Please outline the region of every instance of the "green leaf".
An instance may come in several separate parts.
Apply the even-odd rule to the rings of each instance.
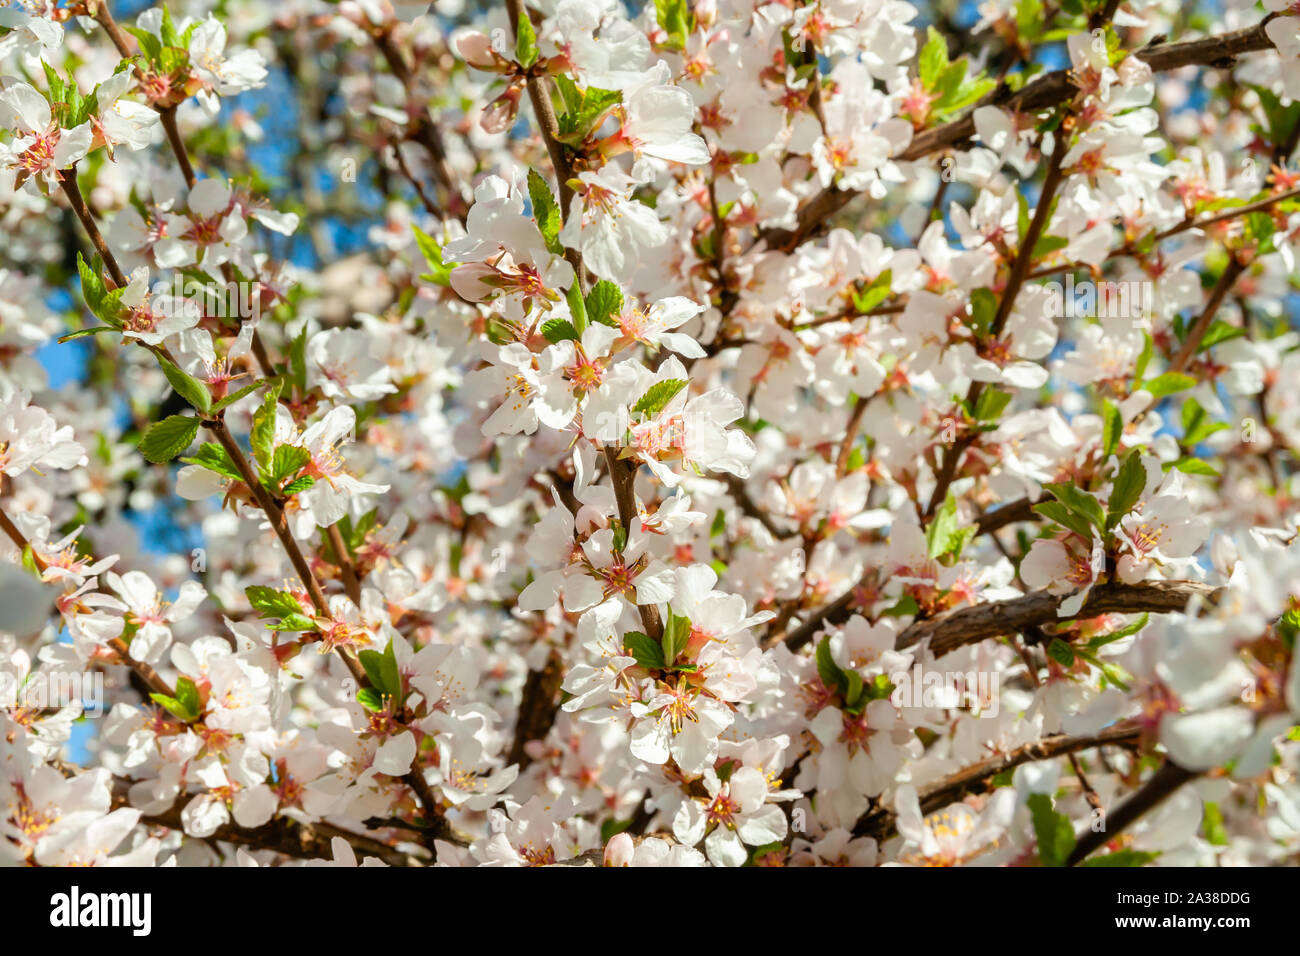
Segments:
[[[272,381],[278,381],[278,379],[256,381],[234,392],[227,395],[213,404],[211,410],[215,412],[220,411],[239,401]]]
[[[226,451],[220,445],[213,443],[204,443],[193,457],[182,459],[183,463],[201,466],[222,476],[237,481],[242,481],[242,477]]]
[[[929,557],[936,559],[952,554],[959,554],[975,528],[964,529],[959,526],[955,496],[949,493],[944,503],[934,516],[926,530],[926,538]]]
[[[837,691],[843,694],[848,688],[848,679],[845,673],[834,660],[830,647],[830,636],[824,636],[818,645],[815,656],[818,673],[823,685],[829,689]]]
[[[1064,237],[1052,236],[1044,234],[1037,241],[1032,252],[1031,261],[1036,261],[1064,248],[1069,245],[1069,240]]]
[[[1082,867],[1139,867],[1156,859],[1160,853],[1126,849],[1123,849],[1106,854],[1089,858],[1077,864]]]
[[[1154,345],[1153,340],[1149,332],[1144,332],[1144,345],[1135,366],[1134,381],[1140,383],[1154,353]]]
[[[1117,452],[1122,435],[1123,429],[1122,415],[1117,405],[1107,399],[1103,405],[1103,453],[1107,458]]]
[[[861,314],[869,313],[884,301],[891,294],[892,280],[892,270],[886,269],[878,276],[861,292],[855,290],[853,294],[855,310]]]
[[[1139,619],[1121,628],[1107,634],[1092,637],[1088,642],[1088,649],[1095,650],[1101,647],[1140,632],[1147,624],[1149,620],[1149,614],[1143,613]]]
[[[384,703],[381,694],[373,688],[368,687],[360,689],[357,693],[357,701],[366,710],[373,713],[381,713],[384,709]]]
[[[602,279],[594,285],[586,297],[586,305],[587,317],[590,322],[616,327],[618,323],[614,317],[623,309],[624,297],[620,287],[608,280]]]
[[[1053,638],[1049,643],[1047,650],[1049,656],[1063,667],[1072,667],[1075,662],[1075,653],[1069,644],[1059,638]]]
[[[918,614],[920,609],[914,597],[909,594],[904,594],[896,604],[886,609],[882,612],[883,616],[897,617],[910,616],[914,616]]]
[[[567,340],[577,341],[579,337],[572,324],[567,320],[559,318],[553,318],[543,323],[541,330],[544,337],[553,344]]]
[[[1166,471],[1170,468],[1176,469],[1186,474],[1214,477],[1220,477],[1220,472],[1207,462],[1192,456],[1185,456],[1165,466]]]
[[[269,587],[254,585],[245,588],[245,594],[251,605],[258,612],[260,617],[280,619],[290,615],[303,613],[303,608],[293,594]]]
[[[200,697],[195,683],[189,678],[185,676],[179,676],[176,682],[176,698],[178,702],[196,717],[201,713]]]
[[[566,296],[576,333],[580,336],[586,329],[588,325],[584,300],[579,285],[575,280],[566,291]]]
[[[269,478],[272,485],[278,490],[279,486],[284,480],[293,476],[312,459],[310,453],[306,448],[298,446],[282,445],[275,448],[269,469]]]
[[[536,36],[531,20],[526,10],[521,7],[518,18],[516,30],[516,45],[515,58],[517,63],[526,70],[536,63],[539,55]]]
[[[1147,475],[1138,449],[1132,449],[1125,458],[1115,479],[1108,505],[1105,527],[1108,531],[1116,527],[1124,516],[1130,512],[1140,497],[1145,487]]]
[[[680,50],[685,47],[688,35],[694,30],[694,16],[690,13],[686,0],[655,0],[656,21],[667,34],[670,42],[664,45]]]
[[[1063,866],[1076,844],[1072,826],[1067,818],[1054,810],[1050,797],[1045,794],[1031,794],[1026,801],[1031,811],[1040,859],[1045,866],[1054,867]]]
[[[949,61],[947,44],[944,36],[931,26],[927,28],[927,41],[920,54],[918,63],[919,75],[923,85],[927,91],[932,91],[942,75],[948,69]]]
[[[81,329],[62,336],[57,340],[60,344],[84,337],[97,334],[106,331],[119,331],[115,326],[99,326],[97,327]]]
[[[1002,413],[1013,397],[1011,393],[994,388],[986,386],[980,393],[975,405],[973,416],[977,421],[990,422],[998,420]]]
[[[267,392],[260,407],[253,413],[250,434],[250,442],[256,461],[264,473],[271,463],[274,452],[274,436],[278,402],[281,388],[278,380]]]
[[[669,379],[653,384],[636,403],[633,408],[634,412],[642,413],[647,417],[653,417],[663,410],[676,395],[688,384],[686,380],[676,379]]]
[[[274,631],[315,631],[319,629],[317,623],[311,618],[304,614],[295,612],[285,616],[278,621],[270,625],[268,629]]]
[[[310,475],[300,477],[286,485],[281,491],[281,495],[287,498],[302,492],[312,487],[315,483],[316,479]]]
[[[430,271],[419,278],[444,287],[450,286],[450,277],[451,267],[444,262],[440,244],[431,236],[413,224],[412,229],[419,249],[428,265]],[[305,386],[305,370],[302,380],[297,383],[301,386]],[[306,328],[300,335],[305,343]],[[298,370],[295,366],[294,372],[297,379]]]
[[[156,692],[150,694],[151,699],[185,723],[192,722],[198,715],[191,714],[185,706],[175,698]]]
[[[663,657],[666,666],[672,666],[681,652],[685,649],[690,639],[692,624],[690,619],[676,614],[670,610],[667,623],[664,628],[661,642]]]
[[[665,664],[662,646],[643,633],[634,631],[626,634],[623,639],[623,645],[636,660],[638,665],[648,670],[655,670],[664,668]]]
[[[1068,483],[1050,483],[1043,486],[1070,510],[1086,519],[1093,526],[1102,529],[1105,525],[1105,513],[1099,501],[1092,495]]]
[[[530,169],[528,176],[528,190],[532,208],[532,213],[547,247],[553,254],[563,255],[563,247],[558,238],[562,225],[562,214],[548,184],[536,170]]]
[[[1196,379],[1186,374],[1174,372],[1167,372],[1141,386],[1157,399],[1196,386]]]
[[[1235,326],[1220,319],[1214,319],[1198,347],[1198,352],[1203,351],[1217,344],[1246,335],[1246,328],[1239,326]]]
[[[292,382],[301,389],[306,389],[306,359],[305,354],[307,338],[307,328],[305,324],[290,346],[290,369]]]
[[[152,425],[144,433],[139,446],[141,452],[147,460],[156,464],[163,464],[169,462],[188,448],[195,438],[201,422],[197,417],[174,415]]]
[[[158,361],[168,381],[176,392],[193,407],[203,415],[209,415],[211,408],[211,395],[207,386],[193,378],[166,359],[159,356]]]
[[[1090,540],[1094,535],[1090,522],[1082,516],[1072,511],[1059,501],[1050,501],[1035,504],[1031,509],[1052,521],[1075,532],[1084,538]]]
[[[998,305],[996,297],[990,289],[980,287],[971,292],[971,327],[980,338],[985,337],[989,334],[998,309]]]

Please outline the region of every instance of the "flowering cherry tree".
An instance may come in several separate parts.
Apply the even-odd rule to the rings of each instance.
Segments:
[[[175,2],[24,0],[0,8],[0,860],[44,865],[1123,865],[1280,863],[1300,853],[1300,336],[1292,328],[1300,282],[1300,7],[1288,0],[1191,5],[1170,0],[987,0],[979,5],[888,0],[658,0],[634,11],[614,0]]]

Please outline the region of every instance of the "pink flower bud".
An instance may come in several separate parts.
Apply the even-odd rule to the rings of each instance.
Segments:
[[[496,67],[500,56],[493,50],[489,36],[477,31],[468,31],[459,35],[455,41],[456,49],[468,64],[479,69],[492,70]]]
[[[604,867],[625,867],[630,866],[634,852],[634,845],[630,836],[626,833],[618,833],[607,843],[604,853]]]
[[[584,504],[578,511],[575,517],[575,529],[580,533],[586,534],[597,528],[607,528],[609,523],[607,518],[600,510],[589,504]]]

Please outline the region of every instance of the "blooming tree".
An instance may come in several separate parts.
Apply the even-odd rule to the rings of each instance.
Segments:
[[[1191,5],[1168,0],[1015,0],[917,5],[901,0],[660,0],[634,11],[613,0],[399,3],[387,0],[179,3],[23,0],[0,9],[0,860],[41,865],[878,865],[1271,864],[1300,852],[1300,482],[1300,336],[1290,328],[1300,282],[1300,7],[1288,0]]]

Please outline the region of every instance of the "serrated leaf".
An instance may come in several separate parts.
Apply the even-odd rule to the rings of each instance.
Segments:
[[[302,492],[314,486],[316,479],[309,475],[298,478],[286,485],[281,491],[281,495],[287,498]]]
[[[57,340],[60,344],[107,331],[114,332],[119,330],[113,326],[99,326],[79,330],[63,335]]]
[[[824,636],[817,647],[815,657],[819,677],[826,688],[842,693],[848,688],[848,680],[844,672],[834,660],[830,647],[830,636]]]
[[[274,437],[280,388],[280,382],[275,382],[268,391],[263,400],[262,405],[253,413],[250,434],[250,443],[256,460],[265,478],[265,471],[269,466],[274,454]]]
[[[1167,372],[1144,384],[1141,387],[1158,399],[1195,386],[1196,379],[1186,374],[1174,372]]]
[[[942,75],[948,69],[949,61],[947,42],[941,33],[931,26],[927,28],[927,41],[920,54],[918,62],[919,75],[925,90],[932,91]]]
[[[1130,512],[1140,497],[1146,483],[1146,470],[1142,463],[1140,452],[1134,448],[1125,458],[1114,481],[1107,509],[1106,530],[1111,530]]]
[[[559,255],[563,255],[563,247],[558,238],[562,225],[562,215],[558,205],[547,183],[536,170],[530,169],[528,176],[528,189],[533,215],[547,248],[553,253]]]
[[[1050,483],[1043,486],[1059,501],[1072,511],[1080,515],[1096,528],[1105,527],[1105,513],[1099,501],[1092,495],[1068,483]]]
[[[579,337],[571,322],[560,318],[554,318],[543,323],[541,327],[542,335],[553,344],[567,340],[577,341]]]
[[[977,421],[986,422],[996,421],[1001,415],[1013,397],[1011,393],[994,388],[986,386],[980,393],[975,405],[973,416]]]
[[[663,410],[676,395],[688,384],[686,380],[678,379],[668,379],[654,384],[647,391],[636,403],[633,407],[633,411],[644,414],[648,417],[653,417]]]
[[[613,317],[621,312],[625,298],[619,286],[608,280],[602,279],[593,286],[586,297],[586,305],[587,317],[590,322],[616,327],[618,323]]]
[[[988,335],[997,312],[998,306],[996,297],[990,289],[981,287],[973,290],[970,297],[971,307],[971,316],[970,321],[971,327],[980,338]]]
[[[1058,524],[1073,531],[1086,539],[1090,539],[1095,535],[1089,521],[1081,515],[1074,512],[1058,501],[1039,502],[1031,509]]]
[[[1059,638],[1053,638],[1048,645],[1047,652],[1050,657],[1063,667],[1072,667],[1075,662],[1075,653],[1069,644]]]
[[[689,641],[692,627],[690,619],[676,614],[670,610],[667,622],[664,627],[661,644],[665,666],[672,666],[681,652],[685,649]]]
[[[152,425],[145,432],[140,442],[139,449],[147,460],[156,464],[163,464],[169,462],[188,448],[195,438],[201,422],[197,417],[174,415]]]
[[[1057,867],[1063,866],[1076,844],[1072,826],[1067,818],[1054,810],[1050,797],[1045,794],[1031,794],[1027,799],[1027,804],[1031,810],[1038,847],[1039,857],[1044,866]]]
[[[204,443],[193,457],[182,459],[183,463],[201,466],[224,477],[240,482],[243,478],[223,447],[215,443]]]
[[[282,445],[275,448],[269,468],[269,480],[276,489],[286,479],[294,475],[311,460],[310,452],[305,448],[298,446]]]
[[[251,606],[258,612],[260,617],[280,619],[293,614],[303,614],[303,608],[293,594],[265,586],[253,585],[245,588],[245,594]]]
[[[648,670],[664,669],[665,663],[661,644],[655,641],[643,633],[634,631],[624,635],[623,645],[636,660],[638,665]]]
[[[420,277],[425,280],[444,287],[450,286],[451,267],[443,261],[441,245],[430,235],[417,226],[411,225],[419,249],[430,271]],[[305,371],[302,381],[297,382],[301,386],[305,386]],[[306,328],[299,335],[305,339]],[[298,369],[294,368],[295,379],[298,375]]]
[[[1118,450],[1123,430],[1123,424],[1121,412],[1116,404],[1107,399],[1103,404],[1103,453],[1105,457],[1115,454]]]
[[[531,20],[526,10],[521,7],[516,26],[516,42],[515,59],[518,64],[526,70],[535,64],[539,55],[536,36]]]
[[[1088,645],[1089,650],[1095,650],[1106,645],[1138,633],[1146,626],[1149,620],[1149,614],[1143,613],[1139,619],[1117,630],[1107,634],[1095,636],[1089,640]]]
[[[892,270],[886,269],[879,275],[861,292],[853,291],[854,309],[861,314],[869,313],[883,302],[891,294],[892,284]]]
[[[166,359],[160,356],[158,360],[165,376],[177,394],[203,415],[208,415],[211,410],[211,395],[207,386],[192,377]]]

